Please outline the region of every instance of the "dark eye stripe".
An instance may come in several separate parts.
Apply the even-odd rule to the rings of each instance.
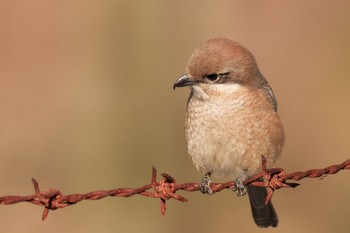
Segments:
[[[203,82],[216,83],[221,83],[225,81],[226,79],[230,77],[230,72],[225,72],[227,73],[214,73],[203,76],[204,80],[205,79],[207,80]]]

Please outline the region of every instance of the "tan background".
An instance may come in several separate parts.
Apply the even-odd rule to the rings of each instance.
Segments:
[[[30,177],[37,178],[43,190],[55,187],[67,194],[120,187],[137,187],[149,182],[152,164],[162,172],[169,172],[181,182],[198,181],[202,175],[194,170],[186,154],[183,130],[183,116],[188,93],[187,89],[172,91],[172,84],[182,74],[189,55],[200,42],[212,37],[223,36],[233,38],[249,48],[255,55],[261,70],[274,89],[279,103],[279,111],[285,126],[287,138],[283,157],[276,164],[290,171],[324,167],[350,158],[350,54],[350,2],[346,0],[326,1],[222,1],[86,1],[82,0],[62,1],[27,1],[1,0],[0,8],[0,195],[16,194],[25,195],[33,193]],[[0,232],[176,232],[261,232],[252,222],[247,197],[239,198],[227,190],[211,197],[198,193],[181,193],[191,200],[187,203],[169,202],[166,217],[160,215],[158,200],[139,197],[124,198],[108,198],[98,201],[87,201],[68,208],[51,212],[46,222],[40,222],[42,208],[27,204],[0,207]],[[279,228],[267,230],[273,232],[349,232],[350,198],[349,171],[322,179],[303,180],[301,186],[294,190],[280,190],[272,197],[280,218]]]

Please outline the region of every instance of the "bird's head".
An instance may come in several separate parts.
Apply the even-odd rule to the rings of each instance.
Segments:
[[[205,41],[192,54],[188,62],[185,75],[179,78],[172,88],[190,86],[193,90],[200,89],[209,95],[211,94],[215,94],[222,89],[229,91],[230,87],[235,88],[238,86],[253,87],[257,87],[261,85],[260,75],[261,76],[254,57],[251,52],[233,40],[224,38],[216,38]]]

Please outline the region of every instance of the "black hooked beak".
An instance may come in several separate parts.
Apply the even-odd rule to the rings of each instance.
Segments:
[[[178,80],[177,80],[173,86],[174,91],[175,89],[176,88],[178,87],[191,86],[197,83],[197,81],[192,79],[186,75],[181,76]]]

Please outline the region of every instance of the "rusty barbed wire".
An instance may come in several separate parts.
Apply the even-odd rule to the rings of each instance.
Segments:
[[[28,202],[40,206],[44,206],[44,210],[42,216],[42,220],[46,219],[50,210],[55,210],[76,204],[81,201],[86,200],[98,200],[109,196],[114,197],[129,197],[136,194],[148,197],[156,198],[160,199],[161,209],[162,216],[166,210],[166,201],[170,199],[175,199],[182,202],[189,201],[184,197],[175,193],[180,190],[193,192],[200,190],[200,183],[188,183],[178,184],[173,177],[166,173],[160,174],[163,178],[157,182],[157,171],[153,166],[152,170],[151,183],[135,189],[131,188],[121,188],[109,190],[103,190],[95,191],[83,194],[77,194],[63,195],[60,190],[52,189],[45,191],[41,191],[38,182],[32,178],[32,182],[34,187],[35,193],[27,196],[4,196],[0,197],[0,204],[7,205],[23,202]],[[267,187],[269,189],[266,201],[267,204],[271,199],[275,190],[282,188],[293,188],[299,185],[298,183],[291,183],[286,181],[291,180],[297,181],[305,178],[318,178],[333,174],[345,169],[350,170],[350,159],[340,164],[332,165],[322,169],[313,169],[302,172],[295,172],[287,174],[282,168],[266,168],[266,160],[262,156],[262,172],[251,177],[244,182],[244,185],[250,185]],[[210,183],[213,193],[221,191],[224,189],[232,189],[235,184],[234,180],[223,183]],[[264,178],[265,182],[255,181],[260,178]],[[152,192],[147,190],[153,189]]]

